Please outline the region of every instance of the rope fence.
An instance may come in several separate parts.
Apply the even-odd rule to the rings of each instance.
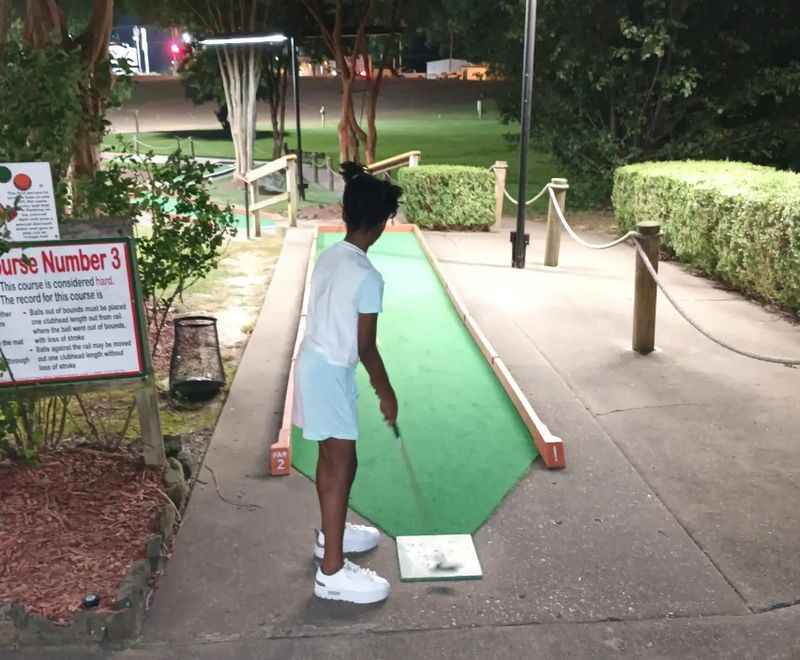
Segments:
[[[576,242],[587,249],[604,250],[632,241],[636,251],[637,263],[636,289],[634,307],[634,349],[644,354],[654,351],[656,298],[656,292],[660,290],[679,315],[697,331],[715,344],[738,355],[759,361],[795,368],[800,366],[800,359],[767,355],[741,349],[717,337],[688,314],[658,275],[658,257],[660,246],[660,223],[640,223],[636,229],[608,243],[591,243],[581,238],[570,225],[565,214],[565,193],[569,186],[565,179],[555,179],[544,186],[540,193],[525,204],[530,205],[547,192],[549,199],[545,264],[551,266],[558,266],[561,228]],[[501,176],[498,176],[498,207],[502,202],[503,195],[513,203],[517,203],[505,188],[505,163],[498,163],[491,168],[498,175],[498,169],[502,170],[502,196],[500,189]]]
[[[686,321],[697,331],[716,344],[730,351],[745,357],[765,362],[779,364],[789,367],[795,367],[800,366],[800,360],[781,357],[776,357],[758,354],[740,349],[716,337],[709,331],[702,326],[686,312],[669,291],[658,275],[653,264],[646,254],[637,239],[635,246],[638,254],[648,272],[658,287],[679,314]]]
[[[510,194],[505,186],[505,172],[508,164],[502,161],[498,161],[488,169],[496,174],[494,175],[498,177],[498,172],[502,170],[502,182],[503,180],[502,192],[506,199],[515,206],[519,206],[519,202]],[[550,184],[546,184],[539,193],[525,203],[526,207],[539,200],[547,191]]]
[[[578,236],[568,222],[559,204],[554,190],[551,184],[547,184],[545,188],[549,193],[553,208],[559,220],[571,238],[584,247],[589,249],[600,250],[610,249],[622,243],[639,236],[639,233],[635,231],[629,231],[623,236],[611,242],[602,244],[595,244],[585,241]]]
[[[550,184],[547,184],[539,193],[529,200],[525,202],[525,205],[528,206],[534,203],[540,199],[548,190]],[[504,195],[513,205],[518,206],[519,204],[518,200],[514,199],[508,192],[504,187]]]
[[[160,147],[151,145],[143,141],[136,137],[133,137],[133,145],[135,150],[142,147],[149,151],[156,153],[162,152],[168,155],[174,152],[176,150],[173,148]]]

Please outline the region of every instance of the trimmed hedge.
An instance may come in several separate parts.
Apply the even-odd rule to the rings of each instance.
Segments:
[[[641,163],[620,168],[615,173],[612,199],[620,229],[632,230],[639,221],[654,220],[661,222],[664,242],[682,260],[742,291],[800,311],[800,174],[744,163],[704,161]]]
[[[489,169],[465,166],[437,165],[426,165],[412,168],[404,168],[399,171],[399,182],[403,189],[402,204],[407,220],[423,228],[434,229],[457,229],[486,230],[495,223],[495,176]]]

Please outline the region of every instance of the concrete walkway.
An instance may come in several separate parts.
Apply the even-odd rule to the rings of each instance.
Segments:
[[[697,334],[660,300],[656,354],[644,358],[629,351],[634,253],[627,245],[605,253],[589,252],[565,240],[559,270],[541,267],[542,226],[533,224],[528,270],[510,270],[508,234],[427,234],[433,248],[467,304],[550,428],[567,442],[568,470],[548,473],[538,461],[474,539],[485,570],[484,580],[464,583],[399,583],[393,544],[387,541],[363,563],[389,576],[396,586],[390,601],[375,607],[338,606],[312,598],[311,531],[317,516],[313,485],[301,476],[265,478],[266,445],[276,435],[311,232],[290,230],[264,306],[206,458],[226,498],[262,507],[253,511],[223,503],[207,470],[195,491],[173,557],[161,582],[140,643],[112,656],[115,660],[289,658],[707,658],[800,656],[800,608],[791,606],[800,599],[800,515],[798,371],[752,362],[720,350]],[[713,329],[746,348],[800,355],[799,328],[668,263],[661,270],[688,310]],[[17,657],[89,658],[85,652],[72,656],[63,650]]]

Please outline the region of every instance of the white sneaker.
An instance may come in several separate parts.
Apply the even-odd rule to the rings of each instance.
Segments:
[[[318,598],[362,604],[376,603],[386,599],[390,592],[390,586],[387,580],[377,575],[374,571],[363,568],[345,559],[343,567],[336,573],[332,575],[325,575],[319,567],[315,577],[314,593]]]
[[[368,526],[346,523],[343,539],[343,553],[347,554],[352,553],[362,553],[371,550],[377,546],[380,537],[380,533],[376,528]],[[315,530],[315,539],[314,556],[319,560],[324,559],[324,550],[325,540],[323,530]]]

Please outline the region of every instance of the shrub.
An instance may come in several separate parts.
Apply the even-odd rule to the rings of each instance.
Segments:
[[[55,187],[55,198],[59,213],[63,212],[67,197],[67,174],[77,133],[81,123],[82,110],[80,96],[80,83],[83,71],[79,53],[54,48],[30,49],[11,43],[0,47],[0,59],[2,63],[0,79],[0,161],[25,162],[40,161],[50,163]]]
[[[220,207],[211,198],[207,176],[215,169],[212,164],[198,162],[176,150],[164,163],[158,163],[149,155],[139,162],[143,181],[136,204],[139,217],[150,216],[152,232],[137,239],[137,258],[145,304],[150,316],[149,321],[155,330],[155,336],[150,347],[153,354],[157,351],[161,334],[175,300],[182,298],[183,293],[206,276],[217,267],[222,257],[224,244],[236,234],[236,223],[231,206]]]
[[[404,211],[408,221],[424,228],[435,229],[470,229],[485,230],[493,225],[495,218],[494,174],[490,170],[476,167],[441,165],[428,165],[400,170],[399,180],[404,192],[402,199]]]
[[[796,309],[800,309],[800,174],[745,163],[701,161],[643,163],[624,167],[616,170],[612,200],[621,229],[632,229],[639,221],[654,220],[661,222],[665,244],[682,260],[742,291]]]

